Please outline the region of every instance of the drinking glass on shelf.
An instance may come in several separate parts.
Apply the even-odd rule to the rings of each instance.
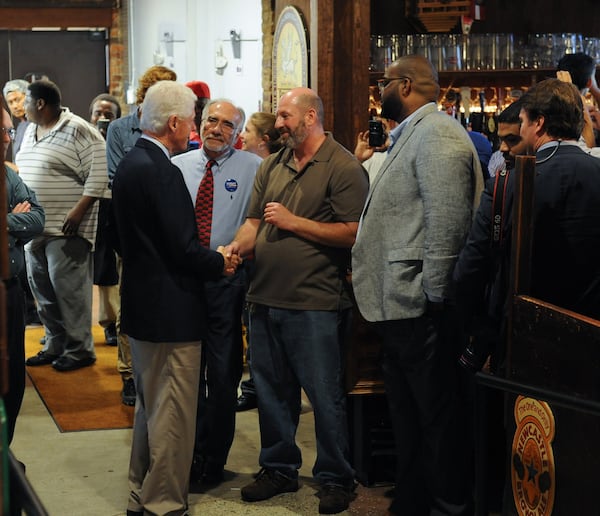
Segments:
[[[421,55],[429,59],[431,58],[429,44],[429,39],[427,34],[415,34],[413,40],[413,48],[414,54]]]
[[[484,55],[484,39],[483,41],[485,35],[481,34],[470,34],[469,57],[468,55],[469,63],[469,70],[481,70],[485,68]]]
[[[498,34],[497,49],[497,56],[496,63],[498,68],[503,70],[512,69],[514,64],[513,57],[514,50],[513,41],[513,34]]]
[[[482,65],[481,69],[494,70],[497,68],[496,59],[498,55],[497,47],[498,48],[498,34],[488,34],[490,33],[482,35],[483,48],[482,53]]]
[[[413,35],[398,35],[398,53],[397,57],[401,57],[407,55],[414,54],[413,45]]]
[[[584,45],[584,52],[588,55],[593,58],[596,64],[600,64],[600,38],[590,37],[584,37],[583,43]]]
[[[461,41],[459,35],[453,34],[442,35],[443,42],[442,42],[444,50],[444,69],[453,71],[462,69],[462,58]]]
[[[534,68],[551,68],[557,66],[554,57],[554,50],[555,46],[554,41],[554,35],[547,33],[541,33],[537,34],[530,35],[530,45],[535,49],[537,61],[534,64]]]
[[[438,70],[445,70],[445,62],[444,47],[442,43],[442,35],[434,34],[429,37],[429,42],[430,60],[437,71]]]
[[[527,38],[524,36],[520,36],[515,39],[514,45],[514,51],[513,55],[514,65],[517,68],[525,69],[530,68],[530,54],[527,42]]]

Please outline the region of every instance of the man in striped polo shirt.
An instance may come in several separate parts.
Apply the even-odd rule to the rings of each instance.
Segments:
[[[97,198],[109,198],[105,143],[98,130],[82,118],[62,107],[60,89],[51,81],[41,80],[28,85],[25,103],[27,118],[31,123],[26,131],[17,160],[22,179],[35,191],[47,215],[43,233],[28,244],[26,250],[29,283],[37,302],[40,318],[45,327],[46,339],[43,350],[26,361],[27,366],[40,366],[50,364],[58,371],[69,371],[92,365],[96,361],[91,330],[92,308],[92,256],[97,224]]]

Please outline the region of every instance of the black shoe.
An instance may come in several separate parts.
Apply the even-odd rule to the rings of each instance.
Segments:
[[[132,377],[128,379],[123,381],[123,388],[121,392],[122,404],[129,406],[134,406],[136,401],[136,391],[134,381]]]
[[[254,482],[245,486],[241,489],[241,498],[245,501],[251,502],[265,500],[282,493],[295,492],[299,489],[298,479],[290,478],[277,471],[263,468]]]
[[[203,457],[195,457],[192,464],[190,475],[190,483],[200,484],[206,486],[215,487],[224,481],[224,465],[218,464],[214,462],[207,460]]]
[[[319,514],[336,514],[348,509],[350,503],[354,498],[354,493],[349,489],[342,486],[331,484],[324,484],[317,495],[320,499],[319,508]]]
[[[242,393],[237,400],[236,408],[236,412],[240,412],[249,410],[257,408],[257,400],[255,395],[244,393]]]
[[[97,359],[94,357],[88,357],[81,359],[74,359],[68,356],[61,356],[52,362],[53,368],[57,370],[63,372],[76,370],[85,367],[93,365]]]
[[[110,346],[117,346],[117,336],[116,327],[115,323],[111,323],[109,326],[104,329],[105,339],[107,345]]]
[[[206,485],[215,487],[223,482],[224,478],[224,466],[217,464],[213,462],[206,462],[204,467],[204,471],[202,477],[202,483]]]
[[[55,360],[59,358],[59,356],[50,354],[44,351],[40,351],[36,355],[31,357],[26,360],[26,365],[31,366],[39,366],[52,364]]]

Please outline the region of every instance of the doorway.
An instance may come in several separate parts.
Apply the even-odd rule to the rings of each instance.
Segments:
[[[105,30],[47,31],[28,31],[4,30],[0,33],[0,88],[9,80],[25,78],[27,74],[45,75],[60,88],[62,96],[62,104],[84,119],[89,120],[89,105],[94,96],[108,91],[107,34]]]

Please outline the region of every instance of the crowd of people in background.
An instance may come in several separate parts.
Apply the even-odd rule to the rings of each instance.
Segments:
[[[568,54],[558,62],[557,78],[538,82],[498,116],[498,149],[437,107],[440,91],[436,68],[423,56],[405,55],[389,66],[379,84],[385,144],[370,145],[368,131],[358,133],[353,156],[324,127],[326,107],[313,89],[296,87],[277,100],[277,113],[245,113],[231,98],[211,98],[209,85],[199,80],[180,84],[174,71],[153,65],[139,79],[135,107],[124,117],[119,99],[103,92],[90,101],[89,121],[65,108],[59,86],[47,78],[6,82],[2,123],[7,187],[10,276],[6,282],[10,371],[7,407],[10,444],[23,394],[25,367],[52,366],[58,373],[94,366],[96,358],[92,332],[92,288],[99,286],[99,321],[107,344],[117,348],[115,368],[122,379],[121,403],[135,407],[126,515],[187,514],[190,485],[220,485],[235,433],[236,412],[258,408],[261,445],[258,474],[241,491],[242,500],[253,503],[298,490],[302,453],[295,439],[304,391],[314,413],[317,456],[313,469],[321,515],[346,511],[355,497],[355,474],[350,456],[344,372],[353,303],[381,339],[381,363],[395,443],[396,477],[389,514],[473,515],[473,451],[466,444],[472,410],[469,374],[485,367],[493,374],[504,368],[504,340],[510,258],[515,156],[536,155],[532,293],[543,300],[600,319],[600,158],[596,140],[600,117],[586,96],[600,102],[593,60],[584,54]],[[24,360],[24,330],[39,319],[45,333],[40,352]],[[502,506],[504,472],[499,477],[492,502]],[[249,378],[242,383],[245,328]],[[501,240],[494,211],[502,201]],[[502,448],[505,437],[500,430],[494,441]]]

